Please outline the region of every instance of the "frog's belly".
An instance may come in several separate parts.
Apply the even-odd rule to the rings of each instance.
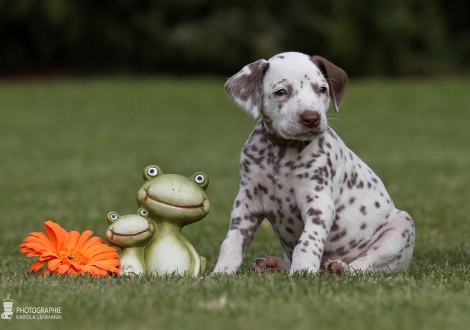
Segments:
[[[164,238],[158,239],[158,237],[147,246],[145,250],[145,260],[147,271],[160,275],[169,274],[177,274],[179,275],[192,274],[194,265],[190,251],[184,241],[173,238]]]
[[[119,268],[121,272],[121,275],[140,274],[144,273],[144,268],[142,263],[142,259],[143,255],[142,250],[140,250],[140,256],[136,253],[129,253],[128,251],[124,251],[119,257],[121,264]]]

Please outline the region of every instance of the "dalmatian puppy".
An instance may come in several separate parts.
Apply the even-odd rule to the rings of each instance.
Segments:
[[[257,259],[252,269],[266,271],[304,271],[315,273],[325,270],[337,273],[359,270],[364,271],[403,271],[409,266],[414,247],[415,231],[413,220],[406,212],[396,209],[382,182],[366,164],[348,148],[328,124],[326,115],[331,101],[337,113],[347,85],[347,74],[341,69],[322,57],[293,52],[277,54],[267,61],[262,59],[247,65],[225,83],[225,89],[236,104],[252,118],[261,117],[243,148],[240,165],[240,189],[232,209],[229,231],[222,245],[214,273],[235,274],[241,265],[243,257],[255,236],[264,218],[268,219],[272,226],[284,253],[284,259],[273,257]]]

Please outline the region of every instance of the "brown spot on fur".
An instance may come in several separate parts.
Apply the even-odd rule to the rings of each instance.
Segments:
[[[340,229],[339,224],[338,226],[337,222],[334,222],[331,228],[330,229],[331,233],[332,232],[336,231]]]
[[[310,216],[317,216],[322,214],[323,213],[322,211],[318,209],[311,208],[307,211],[307,215]]]
[[[317,83],[310,83],[310,85],[313,91],[318,95],[320,94],[319,91],[319,87]]]
[[[325,223],[325,221],[320,219],[321,218],[316,217],[315,216],[312,220],[313,223],[319,225],[320,225],[324,228],[326,228]]]
[[[241,229],[240,228],[240,233],[241,233],[243,237],[242,248],[243,253],[245,253],[245,252],[252,241],[259,227],[260,221],[260,217],[257,222],[253,225],[247,228]]]
[[[341,205],[337,207],[336,212],[338,213],[342,212],[345,208],[345,206],[343,205]]]
[[[348,188],[351,189],[355,186],[357,182],[358,174],[358,173],[354,171],[350,174],[351,178],[347,183]]]
[[[344,229],[343,230],[329,239],[330,242],[334,242],[339,241],[339,240],[347,235],[347,231],[348,230]]]
[[[370,241],[368,241],[358,246],[358,249],[362,250],[363,249],[367,247],[369,245]]]
[[[249,173],[250,171],[250,166],[251,164],[249,160],[247,159],[245,159],[241,164],[241,165],[243,168],[244,172]]]
[[[360,212],[364,215],[366,215],[367,214],[366,207],[362,205],[360,207]]]
[[[257,186],[259,190],[266,194],[268,193],[268,191],[267,187],[264,186],[260,184],[257,185],[259,186]]]
[[[238,227],[240,224],[242,220],[241,217],[234,217],[236,218],[232,218],[230,225],[230,229],[234,229],[238,228]]]

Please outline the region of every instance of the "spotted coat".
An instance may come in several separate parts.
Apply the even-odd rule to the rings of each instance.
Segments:
[[[302,270],[318,272],[327,260],[336,260],[347,270],[384,270],[399,271],[407,268],[411,259],[414,242],[414,225],[410,216],[405,212],[396,209],[381,180],[358,156],[353,153],[327,124],[326,113],[330,101],[328,91],[337,112],[346,87],[347,77],[343,71],[321,57],[311,58],[299,53],[283,53],[268,61],[260,60],[246,67],[227,82],[225,87],[236,103],[252,117],[262,116],[244,146],[240,161],[240,189],[233,205],[229,232],[221,247],[220,255],[214,273],[235,273],[241,265],[243,256],[254,238],[263,219],[267,219],[272,226],[284,253],[284,259],[292,264],[291,272]],[[304,69],[305,75],[291,73],[300,70],[293,67],[291,56],[297,68]],[[326,94],[320,90],[325,85],[328,89]]]

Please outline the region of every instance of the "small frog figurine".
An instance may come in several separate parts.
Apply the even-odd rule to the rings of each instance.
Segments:
[[[148,218],[152,219],[157,225],[157,233],[144,249],[144,258],[147,271],[161,275],[175,273],[181,275],[203,276],[206,266],[206,261],[205,257],[200,257],[192,245],[181,233],[183,226],[199,221],[207,215],[210,209],[210,205],[205,192],[209,182],[207,176],[200,172],[195,174],[190,178],[174,174],[163,174],[158,166],[152,165],[146,167],[143,174],[145,182],[138,192],[137,197],[138,204],[148,212]]]
[[[154,222],[147,218],[147,211],[141,207],[136,214],[120,216],[115,212],[108,213],[107,220],[109,226],[106,232],[105,237],[109,243],[122,249],[122,254],[118,257],[122,265],[119,267],[121,275],[139,274],[145,273],[146,269],[144,261],[144,248],[154,235],[156,230]]]

